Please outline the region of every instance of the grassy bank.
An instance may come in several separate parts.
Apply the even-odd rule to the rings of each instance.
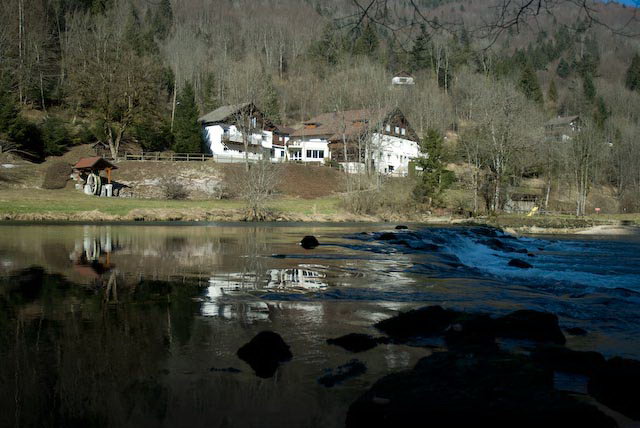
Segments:
[[[244,203],[238,200],[169,200],[147,199],[111,198],[99,198],[85,195],[72,189],[55,190],[27,189],[1,189],[0,194],[0,216],[6,219],[27,219],[32,214],[35,220],[44,215],[65,219],[65,216],[77,216],[87,212],[94,212],[93,216],[87,218],[94,220],[99,220],[95,214],[101,213],[108,217],[120,217],[135,216],[136,212],[155,212],[168,214],[172,212],[201,214],[214,213],[216,217],[227,211],[231,217],[235,217],[243,211]],[[326,216],[338,215],[340,211],[338,207],[339,201],[337,197],[329,197],[306,200],[285,197],[273,200],[269,205],[274,212],[288,215],[311,216],[315,215]]]

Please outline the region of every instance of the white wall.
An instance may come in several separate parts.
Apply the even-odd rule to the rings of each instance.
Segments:
[[[393,136],[376,133],[372,137],[372,150],[377,171],[381,173],[386,173],[399,176],[404,176],[408,174],[408,170],[409,162],[421,155],[419,151],[419,146],[417,142]]]
[[[328,141],[325,139],[309,139],[307,140],[298,140],[292,141],[290,140],[288,145],[289,159],[305,162],[319,162],[324,163],[325,159],[331,158],[328,146]],[[309,151],[315,151],[317,152],[322,151],[322,157],[307,156]],[[301,157],[293,157],[292,154],[297,151],[301,151]]]
[[[220,124],[203,126],[203,137],[205,145],[209,152],[215,155],[237,158],[244,158],[243,151],[230,149],[225,150],[225,146],[223,142],[223,136],[228,136],[231,141],[237,143],[243,143],[242,134],[233,124],[229,126]],[[260,131],[262,132],[252,134],[250,140],[250,145],[258,145],[266,149],[272,149],[272,145],[273,135],[271,131]],[[255,160],[260,159],[262,155],[255,153],[249,153],[249,158]]]

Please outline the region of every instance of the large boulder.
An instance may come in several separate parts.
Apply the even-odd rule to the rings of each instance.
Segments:
[[[292,356],[290,349],[279,334],[269,331],[264,331],[259,333],[249,342],[241,347],[237,352],[238,357],[250,365],[258,377],[267,378],[272,377],[275,373],[280,363],[291,360]]]
[[[307,236],[306,236],[301,240],[300,245],[305,249],[313,249],[320,245],[319,242],[315,236],[309,235]]]
[[[523,269],[529,269],[533,267],[531,264],[520,259],[513,259],[509,261],[508,266],[515,267]]]
[[[640,395],[639,391],[640,383],[640,361],[618,357],[614,357],[607,361],[592,377],[588,385],[588,390],[597,400],[615,410],[635,420],[640,420]]]
[[[546,345],[538,348],[532,352],[531,356],[534,361],[549,369],[554,370],[586,375],[591,375],[601,369],[605,363],[605,359],[600,353],[596,352],[575,351],[564,347],[552,345]]]
[[[518,339],[523,339],[542,342],[549,342],[559,344],[564,344],[566,340],[559,326],[557,316],[551,313],[532,310],[518,310],[497,319],[496,322],[498,336]]]
[[[452,322],[461,314],[452,310],[446,310],[439,306],[429,306],[401,313],[393,317],[379,322],[375,324],[376,328],[396,340],[403,341],[412,337],[429,336],[443,334]]]
[[[326,343],[333,345],[339,346],[353,353],[362,352],[371,349],[377,346],[379,342],[377,339],[370,335],[358,333],[351,333],[340,337],[328,339]]]
[[[445,340],[449,348],[490,347],[495,347],[496,331],[496,321],[487,314],[483,314],[461,313],[447,329],[445,333]]]
[[[346,420],[346,427],[365,427],[369,428],[413,426],[454,427],[481,426],[504,427],[574,426],[589,427],[614,427],[617,423],[595,407],[575,399],[564,393],[554,390],[552,373],[536,366],[527,357],[495,351],[484,353],[465,353],[448,352],[436,353],[419,361],[413,370],[388,375],[379,380],[350,406]]]

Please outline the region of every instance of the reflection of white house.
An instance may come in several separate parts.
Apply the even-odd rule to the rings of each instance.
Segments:
[[[322,279],[326,276],[322,273],[307,269],[274,269],[269,271],[269,272],[271,278],[266,288],[277,289],[288,289],[295,288],[307,290],[319,290],[327,288],[327,284]]]
[[[255,289],[255,287],[244,283],[242,279],[237,275],[229,275],[229,278],[218,278],[214,277],[210,278],[201,308],[201,312],[202,316],[218,317],[226,319],[242,318],[251,321],[264,321],[268,320],[269,314],[269,308],[267,304],[262,301],[241,303],[225,301],[225,297],[229,295],[240,294]]]
[[[373,167],[377,172],[399,176],[408,175],[410,161],[420,155],[417,135],[400,110],[392,109],[355,110],[321,114],[303,123],[303,127],[292,133],[288,147],[289,159],[305,162],[323,162],[329,160],[339,164],[349,172],[362,172],[367,164]]]
[[[249,134],[248,139],[248,156],[252,161],[264,158],[269,158],[273,161],[284,161],[286,139],[271,122],[251,103],[243,103],[241,104],[223,106],[199,118],[199,122],[203,127],[203,136],[206,148],[213,154],[222,157],[244,159],[245,153],[243,131]]]
[[[410,74],[404,71],[400,71],[402,72],[396,73],[392,79],[392,85],[400,85],[398,86],[407,85],[413,85],[415,84],[414,77]]]

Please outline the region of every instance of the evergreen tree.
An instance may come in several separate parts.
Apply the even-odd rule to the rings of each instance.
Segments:
[[[519,87],[526,97],[538,103],[543,103],[543,94],[538,82],[537,76],[531,64],[527,62],[522,70],[519,82]]]
[[[362,32],[358,38],[355,42],[353,52],[357,55],[364,55],[371,56],[375,54],[378,48],[379,42],[377,33],[375,28],[371,23],[367,23]]]
[[[11,87],[11,81],[8,75],[4,75],[0,74],[0,133],[8,131],[15,122],[18,117],[19,112],[17,100],[14,92]]]
[[[266,117],[276,124],[280,123],[280,111],[279,96],[273,84],[272,78],[264,69],[262,73],[263,88],[261,96],[261,100],[262,110]]]
[[[605,102],[602,96],[599,96],[596,101],[595,109],[593,114],[594,122],[598,129],[604,130],[606,122],[611,115],[610,111],[607,107]]]
[[[628,89],[632,91],[640,91],[640,56],[636,53],[634,56],[626,74],[625,84]]]
[[[550,102],[556,103],[558,99],[558,94],[555,82],[554,80],[551,80],[548,91],[548,98]]]
[[[216,109],[221,106],[218,94],[217,81],[214,72],[208,72],[204,79],[203,86],[203,90],[202,103],[203,111],[207,112],[212,111]]]
[[[336,37],[337,32],[331,25],[327,25],[324,29],[320,39],[312,43],[309,53],[311,57],[315,58],[329,65],[336,65],[338,62],[342,48],[341,44],[337,36]]]
[[[586,73],[583,77],[583,91],[585,98],[590,102],[594,102],[596,95],[596,89],[592,78],[590,73]]]
[[[557,67],[557,68],[556,72],[558,76],[564,79],[568,77],[571,71],[569,64],[566,62],[564,58],[561,58],[561,59]]]
[[[452,182],[449,171],[444,168],[443,153],[444,138],[437,130],[429,129],[421,142],[421,152],[426,153],[426,157],[416,158],[416,164],[423,169],[418,182],[413,192],[415,198],[420,202],[432,205],[437,204],[442,193]]]
[[[410,53],[410,64],[413,71],[421,70],[430,67],[429,38],[425,25],[421,25],[421,32],[415,40]]]
[[[169,35],[173,21],[173,13],[170,0],[160,0],[158,7],[152,17],[151,27],[153,32],[158,39],[163,40]]]
[[[201,128],[197,121],[199,115],[195,99],[194,91],[191,83],[187,82],[179,96],[175,114],[174,127],[174,133],[175,141],[173,147],[174,151],[180,153],[197,153],[201,152],[202,144]]]

